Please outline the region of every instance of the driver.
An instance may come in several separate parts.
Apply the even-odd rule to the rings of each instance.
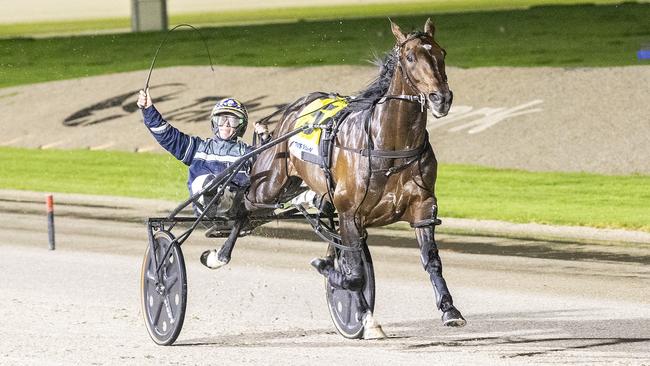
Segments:
[[[137,103],[143,114],[144,123],[158,143],[175,157],[189,167],[188,188],[191,196],[206,186],[220,173],[241,156],[253,149],[241,140],[246,130],[248,122],[248,114],[244,105],[234,98],[228,98],[218,101],[211,111],[210,118],[213,137],[205,139],[195,136],[190,136],[180,131],[167,122],[153,104],[149,91],[140,90]],[[229,188],[225,192],[218,206],[207,213],[207,215],[214,216],[228,217],[232,214],[236,215],[241,206],[237,200],[242,198],[236,194],[242,192],[250,183],[248,173],[251,164],[245,164],[235,176]],[[201,256],[201,262],[208,268],[215,269],[221,266],[217,258],[217,250],[206,250]],[[255,131],[264,143],[271,137],[265,124],[255,123]],[[210,202],[211,197],[200,196],[199,205],[195,205],[195,213],[201,214],[204,205]]]

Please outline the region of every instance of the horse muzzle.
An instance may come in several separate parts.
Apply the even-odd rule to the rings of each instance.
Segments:
[[[436,92],[429,94],[428,98],[430,109],[432,114],[435,118],[439,118],[443,117],[447,115],[451,106],[453,99],[453,91],[449,90],[445,92]]]

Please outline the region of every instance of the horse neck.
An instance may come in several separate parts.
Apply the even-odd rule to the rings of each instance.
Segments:
[[[373,137],[376,147],[380,148],[397,150],[402,149],[412,149],[420,146],[423,142],[425,138],[427,114],[425,109],[423,112],[419,103],[402,100],[391,99],[380,105],[375,112],[379,123],[373,125]],[[385,96],[398,95],[418,95],[418,92],[411,87],[405,80],[402,73],[401,68],[397,67],[388,90]]]

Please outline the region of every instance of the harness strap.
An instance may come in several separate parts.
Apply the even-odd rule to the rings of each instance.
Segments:
[[[377,104],[381,104],[385,102],[390,99],[394,99],[405,100],[407,101],[420,103],[422,105],[426,104],[426,99],[424,95],[423,94],[415,95],[400,94],[398,95],[388,95],[384,96],[378,100]]]
[[[399,166],[395,166],[385,169],[379,169],[374,171],[379,172],[385,171],[384,176],[388,177],[393,174],[397,173],[407,168],[412,164],[415,162],[420,160],[420,156],[417,156],[412,159]]]
[[[397,95],[386,95],[380,98],[365,98],[349,97],[349,104],[352,105],[356,103],[361,104],[368,104],[374,106],[378,104],[382,104],[390,100],[402,100],[406,101],[420,104],[421,109],[422,113],[427,106],[427,102],[426,97],[422,92],[418,95],[399,94]]]
[[[431,218],[433,219],[426,219],[409,225],[414,228],[419,228],[433,226],[441,225],[442,223],[441,219],[435,218]]]
[[[356,149],[336,144],[335,147],[348,151],[359,154],[363,156],[368,156],[391,159],[406,159],[416,157],[420,155],[426,148],[427,140],[419,147],[414,149],[396,150],[377,150],[365,148],[363,149]]]

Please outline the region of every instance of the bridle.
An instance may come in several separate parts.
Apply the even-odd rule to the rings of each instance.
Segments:
[[[406,40],[398,44],[393,48],[393,52],[396,54],[397,62],[396,67],[399,67],[406,83],[411,89],[416,91],[417,95],[402,94],[396,95],[387,95],[378,100],[378,105],[390,99],[396,99],[403,100],[420,104],[421,108],[420,107],[422,113],[429,105],[427,101],[426,94],[421,91],[420,90],[411,79],[409,74],[406,70],[401,55],[401,51],[405,44],[416,39],[420,39],[425,34],[418,32],[409,35]]]

